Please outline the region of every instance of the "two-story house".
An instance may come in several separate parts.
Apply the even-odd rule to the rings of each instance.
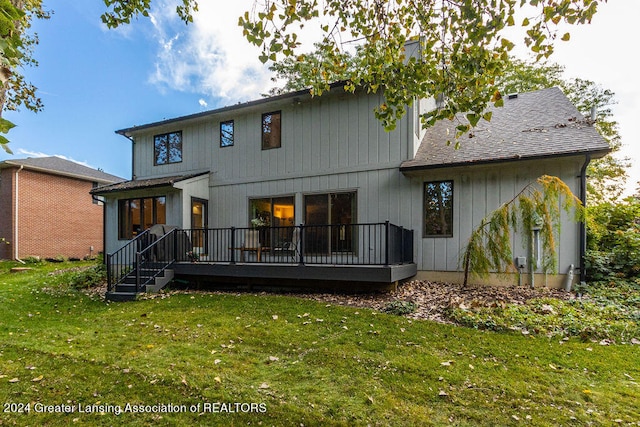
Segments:
[[[12,159],[0,162],[0,235],[8,244],[0,244],[0,259],[19,259],[34,256],[45,258],[55,258],[60,257],[81,258],[98,254],[103,251],[103,207],[100,201],[89,193],[93,188],[122,181],[122,178],[58,157],[51,157]]]
[[[180,228],[183,238],[172,252],[178,262],[171,265],[176,275],[250,279],[311,279],[344,282],[394,282],[415,276],[423,279],[457,281],[461,278],[459,258],[474,226],[528,183],[545,174],[558,176],[577,194],[584,194],[585,167],[591,159],[605,155],[610,148],[591,125],[582,120],[578,111],[558,88],[510,96],[504,107],[495,110],[491,122],[482,122],[474,132],[474,138],[463,137],[460,150],[446,144],[455,131],[456,122],[442,122],[426,131],[420,125],[419,116],[436,106],[426,99],[412,104],[392,132],[386,132],[372,113],[383,100],[383,95],[363,92],[346,93],[338,83],[320,97],[312,97],[305,90],[116,131],[133,142],[133,180],[94,189],[107,202],[106,237],[107,252],[121,252],[114,264],[121,265],[134,256],[122,248],[157,223]],[[558,287],[571,264],[580,269],[583,229],[564,217],[558,252],[561,275],[548,280],[549,285]],[[154,228],[154,241],[174,227]],[[529,255],[523,246],[521,256]]]

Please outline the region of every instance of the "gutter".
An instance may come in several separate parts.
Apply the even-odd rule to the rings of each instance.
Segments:
[[[586,281],[585,255],[586,253],[586,218],[579,223],[579,228],[580,240],[579,244],[580,276],[580,281],[582,282]],[[591,159],[591,154],[587,153],[585,157],[585,161],[581,169],[580,177],[580,200],[584,208],[586,208],[587,176],[586,171]]]
[[[405,173],[417,172],[456,167],[465,167],[483,165],[488,165],[502,163],[507,163],[532,160],[541,160],[575,156],[585,153],[588,157],[590,162],[593,153],[598,158],[605,156],[612,150],[607,149],[606,150],[588,151],[576,151],[561,153],[552,153],[528,156],[514,155],[509,157],[505,157],[489,159],[462,161],[447,163],[428,164],[428,165],[423,164],[404,166],[399,167],[400,172]]]

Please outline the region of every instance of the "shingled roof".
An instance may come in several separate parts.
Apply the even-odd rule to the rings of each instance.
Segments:
[[[151,188],[166,187],[171,187],[176,183],[207,174],[208,172],[193,173],[195,174],[170,176],[164,177],[145,179],[139,179],[121,182],[96,188],[91,191],[92,194],[104,194],[116,192]]]
[[[0,168],[15,167],[20,167],[41,172],[70,177],[87,181],[96,182],[100,184],[109,184],[122,181],[125,179],[99,170],[85,166],[81,164],[55,156],[46,157],[19,159],[11,159],[0,162]]]
[[[427,130],[414,159],[403,162],[400,169],[405,172],[417,170],[544,158],[585,154],[589,153],[593,158],[602,157],[610,151],[609,145],[593,126],[592,122],[580,113],[559,88],[556,87],[533,92],[523,93],[507,97],[504,101],[504,106],[499,108],[492,107],[493,116],[490,122],[482,121],[469,133],[460,138],[460,149],[455,149],[454,144],[447,145],[447,140],[453,140],[458,123],[469,123],[462,114],[454,121],[441,120],[433,127]]]

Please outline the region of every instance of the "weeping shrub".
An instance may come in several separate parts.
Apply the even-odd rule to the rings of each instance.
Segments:
[[[540,268],[545,272],[557,273],[556,241],[559,236],[561,207],[577,221],[584,220],[584,209],[581,202],[561,179],[553,176],[543,175],[523,188],[515,197],[491,213],[473,231],[461,259],[464,269],[464,286],[468,284],[469,273],[481,277],[487,277],[490,272],[503,273],[515,270],[512,243],[512,232],[517,231],[521,233],[526,243],[530,247],[532,238],[531,231],[534,226],[539,227],[542,247],[541,266],[531,264],[532,268]]]

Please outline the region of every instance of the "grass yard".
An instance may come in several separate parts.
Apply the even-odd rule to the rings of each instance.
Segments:
[[[596,342],[484,331],[409,319],[365,309],[338,306],[292,297],[273,295],[195,293],[124,303],[108,303],[89,297],[67,285],[74,273],[53,270],[83,266],[87,263],[42,264],[27,272],[9,273],[12,263],[0,263],[0,425],[158,425],[377,426],[640,425],[640,347],[636,345],[600,345]]]

